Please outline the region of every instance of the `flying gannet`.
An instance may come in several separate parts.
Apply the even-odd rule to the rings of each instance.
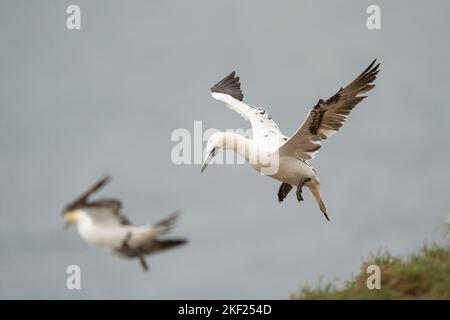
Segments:
[[[367,96],[361,95],[376,87],[373,83],[378,73],[379,64],[375,65],[376,59],[354,80],[325,101],[320,99],[310,112],[303,123],[291,137],[284,136],[270,116],[263,108],[249,105],[242,102],[243,98],[239,80],[234,71],[211,88],[212,97],[224,103],[231,109],[238,113],[251,123],[253,139],[247,138],[241,135],[229,132],[219,132],[214,134],[208,139],[205,152],[206,156],[201,169],[202,173],[220,149],[232,150],[242,156],[258,171],[265,174],[267,167],[276,164],[276,170],[266,174],[271,177],[282,182],[278,192],[278,201],[282,202],[293,187],[297,186],[296,194],[298,201],[303,201],[302,192],[302,186],[307,186],[317,202],[320,209],[328,220],[327,210],[320,189],[320,181],[315,170],[307,161],[313,159],[321,147],[321,142],[336,133],[345,122],[352,109]]]
[[[132,225],[126,217],[121,212],[122,205],[120,201],[116,199],[100,199],[90,202],[89,197],[110,181],[110,177],[106,176],[91,187],[79,197],[66,206],[63,212],[63,217],[67,221],[66,225],[76,224],[81,238],[91,245],[102,247],[108,251],[123,257],[130,258],[138,258],[144,270],[149,270],[144,256],[179,246],[186,243],[187,239],[171,238],[160,238],[160,236],[167,234],[171,229],[178,216],[177,212],[162,220],[154,224],[144,225]]]

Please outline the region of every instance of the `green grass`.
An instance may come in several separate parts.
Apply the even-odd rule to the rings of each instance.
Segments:
[[[353,277],[344,284],[343,288],[337,288],[333,282],[324,283],[321,279],[317,285],[312,287],[307,284],[300,288],[299,291],[291,295],[291,299],[412,299],[450,299],[450,245],[443,246],[435,244],[429,246],[425,245],[419,252],[405,259],[401,259],[393,256],[388,252],[378,253],[367,258],[363,263],[359,274]],[[366,285],[367,278],[371,275],[366,273],[367,265],[378,265],[381,270],[381,289],[369,290]]]

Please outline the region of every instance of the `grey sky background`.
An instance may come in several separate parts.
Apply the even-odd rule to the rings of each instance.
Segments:
[[[362,258],[382,247],[403,256],[419,248],[426,241],[442,241],[440,228],[450,209],[449,126],[450,110],[448,105],[450,44],[449,39],[450,3],[446,1],[102,1],[0,1],[0,251],[0,298],[213,298],[285,298],[306,281],[314,285],[322,275],[327,280],[343,281],[358,271]],[[199,165],[173,165],[170,158],[172,130],[179,128],[193,129],[194,120],[202,120],[204,129],[248,128],[249,124],[210,96],[209,87],[234,69],[240,74],[246,102],[265,106],[287,136],[292,134],[319,98],[327,98],[356,76],[376,57],[382,64],[375,91],[353,112],[342,130],[326,142],[313,164],[319,175],[332,223],[327,223],[308,192],[300,205],[293,194],[282,204],[277,203],[278,182],[259,175],[247,165],[212,166],[201,176]],[[119,197],[124,203],[124,212],[135,223],[155,222],[179,207],[184,212],[173,235],[189,237],[189,246],[148,258],[152,270],[148,273],[141,272],[138,262],[118,259],[81,241],[75,229],[64,232],[61,211],[65,204],[107,172],[114,178],[100,195]],[[66,9],[72,3],[82,7],[82,29],[76,32],[65,29]],[[382,7],[382,30],[369,31],[366,27],[366,6],[376,3]],[[72,263],[82,268],[82,291],[66,290],[66,269]]]

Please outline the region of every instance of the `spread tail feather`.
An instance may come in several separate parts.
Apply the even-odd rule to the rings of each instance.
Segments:
[[[166,218],[154,224],[155,228],[157,229],[159,234],[165,234],[171,231],[171,230],[174,226],[174,225],[180,214],[180,210],[177,210]]]
[[[317,177],[308,182],[307,185],[309,189],[316,201],[320,209],[324,215],[327,220],[330,221],[330,220],[327,214],[327,210],[323,199],[321,194],[320,187],[320,183]]]
[[[153,239],[148,243],[141,246],[137,248],[131,248],[127,246],[123,246],[117,253],[125,257],[136,257],[138,258],[142,268],[144,271],[148,271],[149,267],[145,259],[145,255],[149,255],[152,254],[169,249],[174,248],[187,243],[187,240],[182,238],[172,238],[166,239],[161,240],[157,239]]]
[[[330,221],[330,220],[327,214],[327,210],[323,201],[324,200],[320,198],[316,198],[316,200],[318,204],[320,209],[324,215],[327,220]]]
[[[144,254],[151,254],[173,248],[183,245],[187,243],[187,240],[182,238],[172,238],[168,239],[160,240],[155,240],[150,243],[149,245],[145,246],[140,249]]]

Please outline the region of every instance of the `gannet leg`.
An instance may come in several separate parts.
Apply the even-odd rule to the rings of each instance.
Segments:
[[[121,244],[122,248],[127,249],[129,249],[130,248],[128,244],[128,242],[131,238],[132,235],[131,232],[128,232],[125,237]]]
[[[281,202],[285,199],[288,194],[293,187],[292,185],[283,182],[280,186],[278,193],[278,201]]]
[[[142,254],[138,248],[136,249],[131,248],[128,243],[132,236],[131,232],[128,232],[122,243],[122,250],[125,251],[127,251],[126,250],[130,252],[130,255],[128,256],[137,256],[144,271],[148,271],[150,269],[149,268],[143,254]]]
[[[148,267],[147,263],[145,259],[142,255],[140,255],[138,256],[142,267],[144,271],[148,271],[149,268]]]
[[[298,184],[296,193],[297,197],[297,200],[300,202],[304,200],[301,194],[302,194],[302,188],[304,184],[311,180],[310,178],[302,178],[302,179],[299,184]]]

